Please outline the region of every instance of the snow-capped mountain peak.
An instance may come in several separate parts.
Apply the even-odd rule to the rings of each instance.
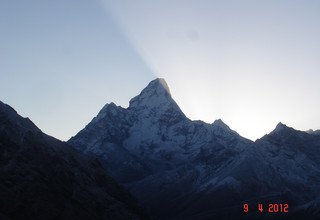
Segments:
[[[158,78],[149,83],[142,91],[141,93],[132,99],[130,101],[128,109],[132,114],[137,116],[140,118],[153,118],[155,122],[160,119],[168,121],[174,120],[176,122],[186,118],[184,114],[176,103],[171,96],[169,88],[167,84],[164,79]]]
[[[149,83],[147,87],[143,89],[141,93],[137,96],[130,100],[130,103],[129,108],[141,108],[139,107],[147,108],[160,106],[169,103],[174,102],[172,98],[171,99],[171,94],[168,86],[164,79],[160,78],[157,78]]]

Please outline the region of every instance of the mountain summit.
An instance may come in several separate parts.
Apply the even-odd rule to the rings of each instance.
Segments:
[[[169,88],[165,80],[161,78],[157,78],[149,83],[147,87],[143,89],[141,93],[137,96],[130,100],[128,111],[134,112],[141,117],[147,117],[160,118],[164,117],[179,118],[183,118],[185,117],[183,113],[179,107],[173,99],[172,99]]]
[[[164,104],[166,104],[166,102],[170,102],[174,100],[172,100],[169,88],[167,84],[163,78],[157,78],[149,83],[147,87],[143,89],[141,93],[137,96],[132,99],[131,99],[129,107],[131,108],[144,107],[149,107],[158,106]]]

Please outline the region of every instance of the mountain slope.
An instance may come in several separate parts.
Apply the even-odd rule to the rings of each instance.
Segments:
[[[277,173],[279,177],[279,186],[285,189],[293,204],[297,203],[297,208],[299,211],[306,204],[312,203],[313,204],[318,203],[318,192],[320,192],[320,136],[301,131],[296,130],[281,123],[279,123],[274,130],[269,134],[256,141],[256,144],[260,149],[265,158],[264,160],[268,163],[269,168],[273,170],[273,173]],[[306,208],[306,213],[312,213],[312,208]],[[319,216],[319,210],[318,212],[318,218]]]
[[[260,213],[256,210],[248,214],[249,218],[262,219],[279,218],[306,219],[316,219],[320,217],[317,208],[320,177],[320,136],[315,132],[305,132],[297,131],[280,123],[273,132],[254,142],[247,140],[231,129],[220,119],[211,124],[200,121],[191,121],[186,117],[172,98],[166,82],[162,79],[156,79],[151,82],[140,94],[132,99],[128,108],[123,108],[112,103],[106,105],[92,121],[74,137],[68,141],[71,145],[85,153],[97,156],[108,172],[112,176],[136,196],[148,209],[151,215],[160,219],[242,219],[247,216],[243,212],[242,204],[247,203],[255,207],[259,203],[265,204],[274,203],[290,203],[290,213],[280,213],[274,214]]]
[[[238,182],[234,178],[221,175],[222,170],[231,170],[236,167],[240,160],[244,160],[246,148],[252,148],[253,142],[242,137],[232,130],[219,119],[212,124],[207,124],[201,121],[191,121],[185,116],[172,98],[169,89],[163,79],[155,79],[141,93],[130,101],[129,107],[125,109],[113,104],[107,104],[87,126],[74,137],[69,140],[70,144],[84,152],[97,155],[108,171],[112,176],[126,187],[144,204],[148,207],[151,213],[161,217],[185,217],[185,207],[189,207],[193,214],[213,209],[204,205],[195,209],[192,199],[200,199],[204,203],[215,200],[211,198],[200,198],[210,194],[206,193],[207,188],[218,188],[225,183],[232,184]],[[179,214],[177,208],[177,203],[182,200]]]
[[[144,217],[144,215],[131,196],[111,178],[107,176],[99,161],[87,155],[81,154],[74,150],[66,143],[62,142],[43,133],[27,118],[23,118],[16,113],[10,106],[0,102],[0,219],[8,219],[12,220],[19,219],[112,219],[139,219]]]

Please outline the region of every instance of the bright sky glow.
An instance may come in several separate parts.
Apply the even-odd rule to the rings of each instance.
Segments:
[[[140,54],[158,76],[165,78],[168,82],[174,97],[185,113],[192,119],[200,119],[210,123],[216,119],[221,118],[234,129],[244,136],[254,140],[269,132],[280,121],[298,129],[319,128],[320,124],[319,103],[315,100],[320,100],[320,63],[320,3],[315,1],[177,1],[128,1],[104,1],[106,9],[114,18]]]
[[[136,95],[155,77],[162,77],[166,79],[174,99],[189,118],[205,121],[211,123],[216,119],[220,118],[243,136],[254,140],[271,131],[279,121],[301,130],[320,129],[320,40],[320,1],[278,1],[274,0],[260,1],[236,0],[232,1],[186,0],[163,0],[159,1],[131,0],[83,0],[57,1],[41,0],[19,1],[0,1],[0,100],[12,105],[21,115],[30,117],[42,130],[65,141],[86,125],[98,112],[105,103],[112,101],[124,107],[128,106],[129,99]]]

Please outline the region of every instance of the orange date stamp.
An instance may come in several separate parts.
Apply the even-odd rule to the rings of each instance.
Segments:
[[[248,203],[244,203],[246,204],[243,204],[243,211],[244,213],[248,213],[251,211],[258,211],[262,213],[264,212],[271,213],[288,213],[289,211],[289,205],[286,203],[277,203],[263,204],[249,205]]]

